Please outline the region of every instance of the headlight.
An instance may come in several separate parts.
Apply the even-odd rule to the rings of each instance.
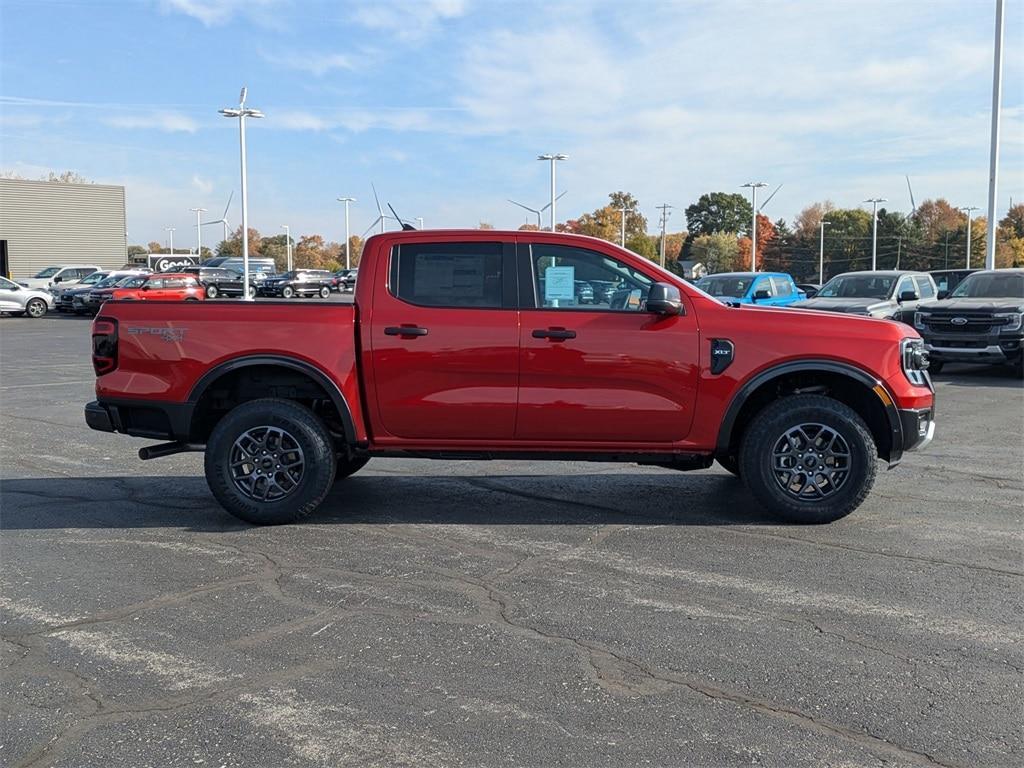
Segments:
[[[926,325],[927,319],[931,316],[927,313],[921,312],[915,312],[914,315],[913,326],[918,330],[926,330]]]
[[[908,380],[915,385],[923,386],[927,385],[926,372],[929,366],[929,356],[922,339],[918,338],[906,338],[901,341],[901,362],[903,370]]]
[[[1004,320],[1004,324],[999,328],[1000,332],[1011,332],[1020,330],[1022,326],[1022,313],[1016,312],[1011,312],[1007,313],[995,313],[993,317]]]

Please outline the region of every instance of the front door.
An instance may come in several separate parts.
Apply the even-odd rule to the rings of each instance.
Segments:
[[[693,416],[699,367],[698,330],[692,310],[681,316],[665,317],[646,312],[646,294],[656,277],[610,254],[582,248],[536,242],[519,244],[520,282],[533,288],[524,295],[520,335],[520,388],[516,430],[517,441],[668,444],[686,438]],[[576,299],[576,284],[590,281],[599,286],[611,281],[615,290],[595,293],[595,304],[582,304]]]
[[[388,280],[376,275],[371,318],[368,324],[378,419],[391,437],[437,443],[480,440],[509,440],[513,438],[518,377],[518,320],[514,244],[490,241],[431,243],[404,242],[390,253]],[[378,442],[386,445],[389,435],[378,435]]]

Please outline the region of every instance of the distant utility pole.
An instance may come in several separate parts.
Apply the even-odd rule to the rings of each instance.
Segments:
[[[888,200],[882,198],[873,198],[863,201],[872,203],[873,234],[872,235],[872,271],[877,270],[877,204]]]
[[[350,228],[349,209],[350,203],[358,201],[353,197],[340,197],[336,200],[345,204],[345,247],[346,269],[351,269],[350,243]],[[383,217],[381,221],[383,228]]]
[[[556,211],[556,165],[557,161],[568,159],[568,155],[557,153],[548,153],[537,156],[537,160],[550,161],[550,196],[551,200],[550,204],[551,210],[550,214],[551,226],[551,231],[555,233],[557,220]]]
[[[1004,0],[996,0],[992,105],[991,118],[990,167],[988,206],[986,269],[995,269],[995,261],[997,222],[997,206],[996,202],[998,185],[997,173],[998,169],[1002,77],[1002,46],[1004,34]]]
[[[174,254],[173,233],[176,229],[173,227],[169,227],[165,229],[169,234],[169,246],[170,254],[172,255]]]
[[[281,228],[285,231],[286,237],[286,257],[287,271],[291,272],[293,268],[292,251],[289,225],[281,225]]]
[[[191,208],[190,210],[196,213],[197,227],[197,254],[201,262],[202,260],[201,245],[201,213],[208,211],[204,208]]]
[[[949,263],[949,234],[948,230],[945,234],[945,249],[944,264],[944,268],[948,269]]]
[[[756,202],[757,189],[763,187],[767,186],[767,182],[748,182],[740,187],[751,187],[752,199],[752,206],[753,210],[751,240],[752,238],[752,259],[751,270],[756,272],[756,260],[757,256],[756,252],[757,236],[757,220],[758,210]]]
[[[660,264],[664,269],[666,262],[666,255],[665,251],[666,241],[666,232],[667,220],[670,215],[670,210],[674,207],[668,203],[656,206],[661,212],[661,233],[660,256]]]
[[[820,240],[819,263],[819,284],[824,285],[823,273],[824,255],[824,227],[831,223],[825,221],[823,217],[820,223]]]
[[[900,266],[901,254],[902,236],[898,236],[898,244],[896,264],[895,269],[899,270]]]
[[[620,241],[621,247],[625,248],[626,215],[626,213],[632,209],[626,207],[618,208],[621,214]]]
[[[966,259],[966,268],[970,269],[972,237],[971,236],[972,212],[979,209],[978,207],[971,206],[969,207],[963,207],[959,209],[967,214],[967,236]]]

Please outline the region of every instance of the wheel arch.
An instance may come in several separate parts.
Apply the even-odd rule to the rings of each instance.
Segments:
[[[903,448],[903,430],[899,412],[890,394],[881,380],[856,366],[838,361],[822,359],[804,359],[784,363],[760,372],[743,383],[730,401],[720,426],[715,454],[724,457],[736,454],[746,428],[755,415],[769,403],[787,395],[805,392],[822,392],[853,408],[869,427],[880,457],[892,466],[899,462]]]
[[[355,444],[355,429],[350,406],[337,384],[319,368],[308,362],[285,355],[267,354],[234,358],[221,363],[206,372],[191,389],[187,402],[193,406],[189,435],[196,438],[205,438],[223,413],[214,407],[213,397],[218,391],[218,386],[227,387],[241,396],[236,403],[267,396],[280,396],[286,399],[309,399],[310,395],[322,394],[333,406],[343,442],[347,445]],[[302,396],[290,398],[274,390],[294,388]],[[217,417],[204,424],[212,412]],[[247,391],[243,385],[247,383],[252,387]]]

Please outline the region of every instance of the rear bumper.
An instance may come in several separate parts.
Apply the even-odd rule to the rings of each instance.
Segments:
[[[122,433],[127,435],[155,439],[187,442],[190,434],[194,404],[130,400],[93,401],[85,405],[84,413],[87,426],[97,431]]]

